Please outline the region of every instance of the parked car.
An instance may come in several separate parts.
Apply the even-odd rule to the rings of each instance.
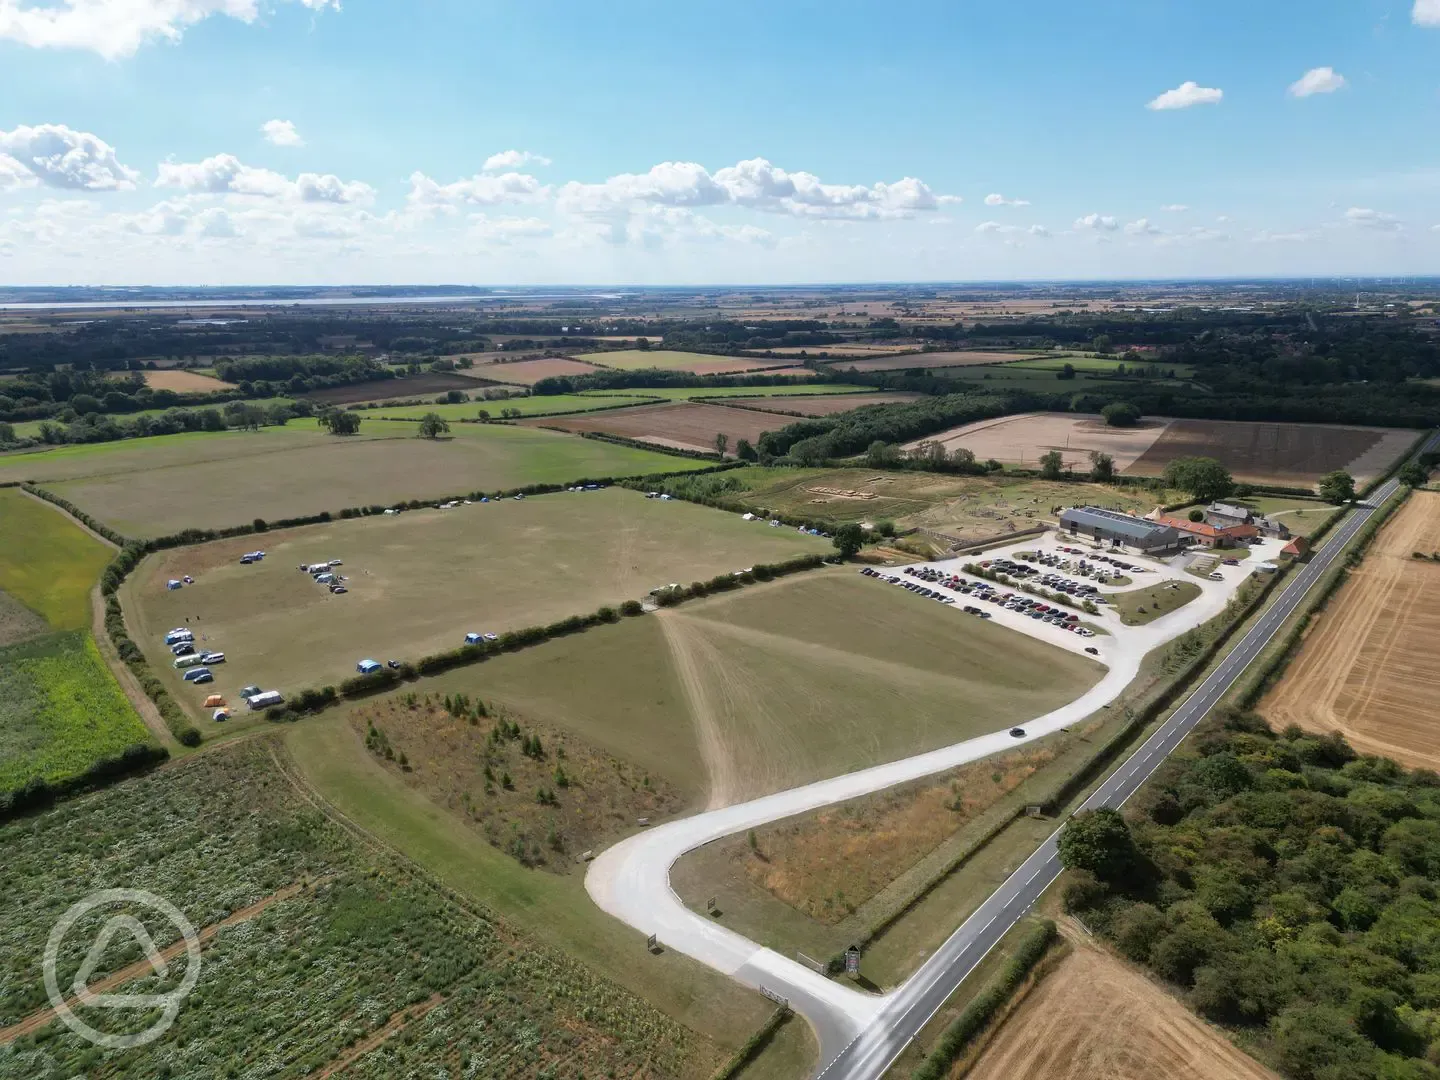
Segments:
[[[248,685],[240,689],[240,697],[247,699],[261,693],[260,686]]]
[[[387,667],[394,669],[399,669],[401,666],[401,661],[396,659],[391,659],[387,661]]]
[[[1089,654],[1094,655],[1099,655],[1099,650],[1095,647],[1091,646],[1087,646],[1084,651]]]
[[[183,677],[184,681],[195,683],[212,681],[214,675],[205,667],[194,667],[184,673]]]
[[[216,664],[225,662],[225,653],[216,651],[218,652],[208,652],[202,655],[201,660],[202,664]]]
[[[1224,581],[1224,576],[1218,572],[1213,572],[1208,575],[1210,580],[1217,581]]]
[[[189,655],[196,652],[196,648],[192,640],[187,640],[178,643],[172,646],[172,654],[177,657]]]
[[[1024,728],[1019,727],[1015,727],[1010,729],[1009,733],[1012,737],[1019,738],[1025,737],[1026,733]]]

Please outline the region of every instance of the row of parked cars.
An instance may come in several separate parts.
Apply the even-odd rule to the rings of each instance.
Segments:
[[[164,640],[174,656],[173,667],[184,672],[182,678],[187,682],[199,684],[211,682],[215,679],[210,666],[225,662],[226,656],[222,651],[202,650],[196,644],[193,631],[187,627],[178,627],[167,633]]]
[[[1094,631],[1079,625],[1079,615],[1035,598],[1012,592],[1003,592],[988,582],[971,580],[957,574],[948,574],[932,568],[906,567],[903,573],[916,580],[906,581],[903,577],[883,574],[868,568],[861,569],[861,573],[903,586],[922,595],[946,603],[956,603],[954,599],[925,586],[932,584],[1027,616],[1083,637],[1095,637]],[[989,617],[981,608],[968,605],[963,608],[967,613]],[[1087,652],[1098,653],[1094,648],[1087,648]]]
[[[1123,572],[1128,573],[1149,571],[1147,567],[1127,563],[1113,556],[1074,547],[1058,545],[1059,551],[1081,557],[1082,561],[1086,559],[1096,562],[1106,563]]]
[[[1118,568],[1108,568],[1092,562],[1083,557],[1075,561],[1056,555],[1038,553],[1030,556],[1021,556],[1046,567],[1072,572],[1081,577],[1091,579],[1100,584],[1106,584],[1113,578],[1121,576],[1118,572]]]

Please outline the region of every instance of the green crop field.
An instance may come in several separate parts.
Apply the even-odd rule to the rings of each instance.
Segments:
[[[643,597],[654,587],[709,578],[738,569],[831,550],[828,542],[687,503],[647,499],[637,492],[615,488],[361,518],[265,535],[265,561],[241,566],[238,557],[263,543],[252,536],[151,554],[123,585],[122,598],[134,636],[180,701],[196,706],[213,689],[228,695],[251,682],[286,692],[340,682],[365,658],[413,660],[460,646],[466,632],[504,633]],[[227,663],[215,669],[216,683],[194,688],[181,682],[161,641],[164,632],[190,617],[211,648],[226,651]],[[334,596],[296,569],[299,564],[341,559],[349,593]],[[196,584],[171,592],[166,580],[192,575]]]
[[[109,546],[77,526],[69,517],[55,508],[16,489],[0,489],[0,589],[44,618],[54,629],[69,630],[91,625],[90,593],[104,568],[114,556]]]
[[[712,1074],[727,1053],[618,985],[498,916],[463,905],[404,863],[365,847],[319,813],[276,767],[266,743],[254,740],[205,755],[86,800],[0,829],[8,885],[0,899],[0,945],[8,964],[0,989],[0,1029],[38,1015],[35,1029],[0,1047],[0,1078],[73,1077],[150,1080],[155,1077],[300,1076],[332,1071],[355,1077],[577,1075],[659,1075],[699,1080]],[[40,963],[47,937],[61,912],[96,889],[140,886],[176,904],[205,937],[200,983],[168,1030],[151,1044],[126,1050],[100,1050],[39,1013],[47,1004]],[[66,987],[110,908],[86,916],[63,940],[58,967]],[[142,1028],[153,1015],[76,1006],[83,1019],[108,1033]],[[164,992],[179,983],[188,962],[182,950],[165,975],[128,979],[124,992]],[[162,949],[176,937],[170,923],[144,908],[134,910]],[[117,950],[103,954],[97,977],[118,970],[132,957]]]
[[[127,536],[160,536],[192,527],[211,528],[247,524],[255,518],[279,519],[339,511],[345,507],[437,498],[473,491],[495,491],[535,484],[562,484],[581,479],[689,471],[709,463],[544,430],[503,425],[455,425],[450,436],[437,440],[419,439],[413,422],[366,419],[357,438],[328,436],[311,427],[237,434],[223,442],[196,442],[205,459],[187,459],[184,447],[152,444],[150,456],[117,448],[113,453],[65,463],[71,479],[45,485]]]
[[[518,410],[523,416],[555,415],[645,403],[657,399],[647,391],[638,391],[632,395],[601,398],[577,395],[562,395],[517,397],[500,400],[477,400],[456,404],[429,404],[389,407],[383,406],[365,410],[362,415],[394,419],[418,420],[432,411],[448,421],[476,420],[483,409],[492,418],[498,419],[504,409]]]
[[[101,659],[95,643],[82,631],[47,635],[0,649],[0,793],[16,791],[35,779],[52,784],[80,776],[101,759],[116,757],[127,749],[151,741],[148,732]]]
[[[807,573],[640,617],[446,674],[428,684],[439,690],[479,694],[572,731],[590,743],[663,776],[697,803],[726,804],[942,746],[1034,717],[1075,698],[1100,677],[1101,667],[1078,656],[877,583],[848,568]],[[556,669],[567,672],[564,680],[546,677]]]
[[[1071,354],[1050,357],[1020,360],[1003,366],[1007,371],[1029,370],[1054,372],[1063,370],[1067,364],[1078,372],[1092,374],[1115,374],[1122,370],[1133,373],[1147,369],[1154,363],[1162,371],[1162,377],[1168,377],[1168,372],[1175,371],[1175,378],[1188,379],[1193,375],[1193,367],[1184,364],[1162,363],[1147,358],[1138,363],[1128,362],[1118,357],[1087,356]]]

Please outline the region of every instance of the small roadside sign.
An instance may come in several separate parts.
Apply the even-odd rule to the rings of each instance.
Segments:
[[[858,947],[852,945],[845,953],[845,970],[847,974],[853,975],[857,975],[859,971],[861,953]]]

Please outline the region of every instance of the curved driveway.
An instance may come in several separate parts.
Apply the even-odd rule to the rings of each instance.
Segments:
[[[991,605],[982,605],[998,622],[1076,652],[1092,644],[1108,668],[1103,678],[1080,698],[1025,724],[1026,738],[1018,740],[1002,731],[915,756],[671,822],[637,834],[607,849],[591,864],[585,888],[602,909],[663,944],[752,987],[785,998],[816,1030],[822,1062],[830,1063],[875,1023],[890,1000],[911,984],[885,995],[864,994],[756,943],[685,906],[668,883],[671,866],[687,852],[712,841],[791,816],[858,797],[968,763],[1058,731],[1088,717],[1115,700],[1137,675],[1145,653],[1219,614],[1241,580],[1280,544],[1271,541],[1238,567],[1225,567],[1225,582],[1201,580],[1155,563],[1153,571],[1135,576],[1135,589],[1170,577],[1195,582],[1203,588],[1199,598],[1141,627],[1121,627],[1117,613],[1106,610],[1101,620],[1112,635],[1086,639]],[[1055,546],[1054,536],[1006,546],[992,554]],[[957,571],[964,559],[922,564]],[[953,610],[957,618],[974,618],[961,611],[963,597],[958,597]],[[877,580],[875,588],[894,587]]]

